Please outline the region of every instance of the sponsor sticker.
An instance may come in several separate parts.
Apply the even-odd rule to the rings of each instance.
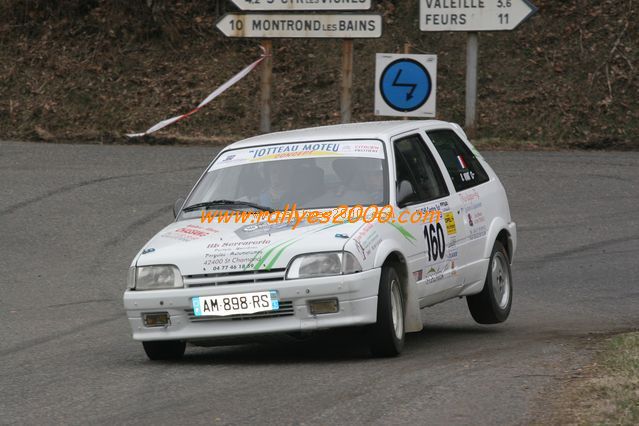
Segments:
[[[444,212],[444,219],[446,226],[447,234],[450,235],[456,234],[456,225],[454,217],[454,213],[450,212],[446,212],[445,214]]]
[[[228,167],[256,162],[302,158],[323,157],[340,157],[347,156],[373,158],[384,159],[384,150],[381,142],[373,140],[369,141],[338,141],[295,143],[246,148],[223,153],[211,167],[208,172]]]

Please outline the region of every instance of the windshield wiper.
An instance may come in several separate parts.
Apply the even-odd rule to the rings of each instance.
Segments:
[[[256,210],[272,212],[275,210],[270,207],[260,205],[255,203],[243,201],[225,200],[214,200],[205,202],[197,203],[184,208],[183,211],[187,212],[196,210],[201,209],[207,209],[211,207],[220,206],[229,206],[250,207],[256,209]]]

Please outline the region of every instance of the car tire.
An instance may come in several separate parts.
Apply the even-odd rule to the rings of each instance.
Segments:
[[[404,298],[401,287],[401,282],[396,270],[393,266],[384,266],[382,269],[379,287],[377,309],[377,322],[369,328],[369,344],[372,355],[376,357],[390,357],[399,355],[403,348],[405,335],[404,312]]]
[[[173,341],[148,341],[142,342],[146,355],[150,360],[159,361],[179,360],[185,354],[186,342],[177,340]]]
[[[467,301],[468,307],[473,318],[478,324],[494,324],[504,322],[508,317],[511,309],[513,292],[512,287],[512,276],[508,254],[501,242],[496,241],[492,251],[485,280],[484,287],[480,293],[467,297]]]

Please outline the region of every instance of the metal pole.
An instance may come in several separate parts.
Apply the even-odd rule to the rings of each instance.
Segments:
[[[477,89],[478,53],[478,32],[467,32],[467,52],[466,91],[466,109],[465,122],[466,132],[469,138],[476,138],[476,111]]]
[[[352,89],[353,67],[353,39],[344,39],[342,45],[342,72],[341,95],[340,107],[341,123],[350,123],[352,116]]]
[[[260,132],[267,133],[271,132],[271,101],[272,79],[272,40],[263,40],[262,45],[267,56],[262,62],[261,90],[260,97]]]

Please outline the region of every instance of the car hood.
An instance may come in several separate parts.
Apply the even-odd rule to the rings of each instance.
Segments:
[[[346,242],[364,224],[360,223],[318,224],[311,225],[307,222],[302,222],[293,230],[293,223],[273,224],[262,221],[256,224],[235,224],[201,223],[200,218],[172,223],[156,234],[144,247],[134,261],[138,266],[155,265],[176,265],[183,275],[236,272],[285,268],[294,256],[305,253],[342,250]]]

